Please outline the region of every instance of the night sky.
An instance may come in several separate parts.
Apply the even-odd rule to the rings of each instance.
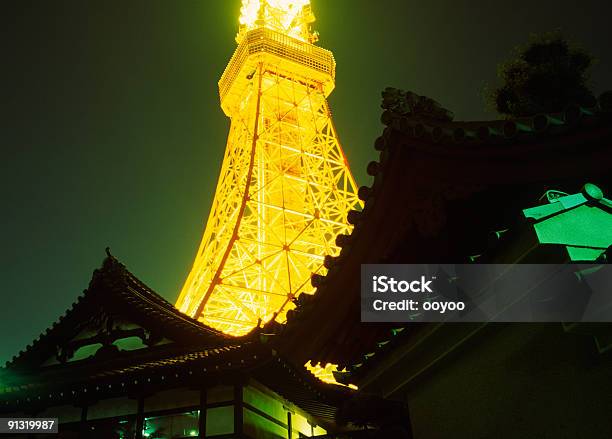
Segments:
[[[37,0],[3,1],[0,6],[1,51],[0,70],[0,144],[2,148],[2,184],[0,365],[25,347],[66,310],[87,286],[93,270],[101,265],[107,245],[130,270],[173,303],[190,268],[208,214],[230,124],[218,105],[217,82],[234,49],[240,0]],[[593,71],[593,89],[598,93],[612,87],[610,6],[600,0],[512,0],[405,0],[312,0],[323,47],[333,50],[338,63],[337,87],[330,99],[336,127],[358,183],[367,184],[365,165],[376,157],[372,144],[380,132],[380,90],[392,85],[432,97],[456,113],[457,119],[495,118],[493,111],[487,111],[482,92],[485,84],[496,85],[497,64],[507,58],[513,47],[526,42],[530,33],[562,29],[572,40],[590,50],[600,61]]]

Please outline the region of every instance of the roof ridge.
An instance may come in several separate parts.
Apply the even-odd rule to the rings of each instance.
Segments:
[[[611,117],[610,104],[610,92],[603,92],[595,106],[589,107],[572,104],[558,111],[537,113],[529,116],[511,117],[485,121],[455,121],[450,112],[431,99],[398,89],[387,88],[383,93],[383,97],[381,122],[387,126],[410,136],[436,144],[446,139],[453,144],[483,145],[493,143],[512,144],[522,139],[526,139],[565,135],[570,132],[583,131],[596,125],[602,125]]]
[[[103,264],[102,269],[96,270],[97,282],[102,281],[117,295],[120,300],[125,300],[124,291],[117,291],[117,284],[111,276],[115,274],[124,281],[127,292],[141,300],[146,302],[160,311],[174,319],[179,320],[193,327],[225,338],[230,338],[227,335],[183,313],[172,304],[139,279],[132,273],[121,262],[108,252],[108,255]]]
[[[185,331],[189,327],[192,333],[198,333],[202,336],[206,335],[218,337],[218,341],[235,339],[234,338],[204,324],[183,313],[141,281],[134,275],[107,250],[107,256],[104,260],[101,267],[94,271],[88,287],[65,312],[35,339],[4,365],[5,369],[11,368],[25,361],[41,347],[49,349],[55,345],[53,338],[61,336],[60,328],[79,310],[89,305],[108,303],[108,295],[109,291],[112,297],[128,305],[135,305],[129,298],[145,304],[164,315],[169,325],[183,327]],[[235,338],[238,342],[241,338]]]

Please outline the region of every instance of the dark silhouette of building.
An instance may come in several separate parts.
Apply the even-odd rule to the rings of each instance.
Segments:
[[[313,278],[317,293],[301,302],[276,340],[277,349],[297,364],[305,360],[336,363],[348,370],[337,378],[357,385],[361,391],[408,404],[414,438],[611,437],[612,427],[607,415],[612,409],[612,325],[575,323],[522,324],[466,323],[360,324],[360,268],[363,263],[609,263],[612,240],[612,202],[604,196],[612,187],[612,110],[609,93],[603,94],[597,108],[568,107],[564,112],[488,122],[452,122],[452,114],[430,99],[391,89],[384,93],[382,122],[387,126],[375,143],[380,158],[367,166],[374,183],[358,191],[366,206],[362,212],[351,212],[349,219],[356,226],[351,235],[336,238],[343,251],[337,258],[326,258],[329,274]],[[291,340],[306,340],[296,348]]]

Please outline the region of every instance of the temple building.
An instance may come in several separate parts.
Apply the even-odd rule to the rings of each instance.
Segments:
[[[0,395],[2,416],[60,418],[59,438],[170,438],[193,437],[220,438],[294,438],[325,435],[328,427],[337,432],[334,416],[338,407],[351,396],[351,389],[322,383],[303,368],[296,368],[285,360],[266,342],[259,330],[240,338],[228,336],[183,314],[137,279],[110,254],[100,269],[96,271],[89,287],[67,312],[42,335],[5,366],[0,377],[3,386]]]
[[[129,439],[157,438],[258,439],[427,439],[612,437],[612,326],[609,322],[515,323],[361,323],[361,265],[367,264],[559,264],[571,268],[563,286],[573,297],[577,312],[585,307],[593,281],[611,292],[596,306],[612,310],[612,287],[603,279],[612,257],[612,92],[603,93],[592,107],[569,106],[562,112],[486,122],[461,122],[434,100],[390,87],[383,92],[382,134],[375,142],[367,172],[373,183],[358,189],[337,134],[327,99],[336,85],[336,63],[332,52],[316,45],[319,35],[311,28],[315,18],[309,0],[242,0],[237,46],[219,82],[220,106],[231,121],[226,149],[210,214],[193,265],[174,306],[136,277],[109,252],[84,293],[47,330],[0,369],[0,418],[58,418],[58,438]],[[528,289],[536,291],[542,286],[533,280]]]
[[[364,263],[419,263],[425,261],[452,263],[609,263],[612,241],[612,202],[606,192],[612,185],[612,112],[605,94],[596,108],[570,108],[564,113],[489,122],[453,122],[451,114],[430,100],[396,90],[384,92],[383,135],[374,143],[380,158],[367,167],[374,183],[358,191],[366,207],[348,214],[354,232],[335,238],[341,254],[326,258],[327,276],[313,276],[314,295],[300,295],[286,325],[270,323],[239,337],[227,335],[184,314],[143,284],[110,254],[86,291],[58,321],[1,369],[0,416],[59,417],[61,438],[300,438],[396,438],[549,437],[611,437],[612,427],[608,420],[612,405],[612,326],[608,324],[562,323],[534,324],[440,323],[360,324],[360,266]],[[340,365],[335,378],[353,388],[320,382],[302,366],[307,362]],[[578,276],[574,281],[577,292],[584,286]]]

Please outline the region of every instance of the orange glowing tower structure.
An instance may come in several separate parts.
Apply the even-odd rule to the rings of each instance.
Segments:
[[[348,212],[360,206],[355,183],[337,137],[326,98],[335,86],[335,61],[331,52],[314,45],[317,39],[309,26],[315,19],[308,0],[243,0],[236,50],[218,84],[222,109],[232,120],[220,176],[205,232],[191,271],[175,305],[182,311],[213,327],[234,335],[243,335],[259,323],[273,319],[282,322],[298,294],[313,292],[310,283],[311,274],[323,272],[324,255],[336,255],[339,250],[334,243],[336,235],[351,231],[346,218]]]

